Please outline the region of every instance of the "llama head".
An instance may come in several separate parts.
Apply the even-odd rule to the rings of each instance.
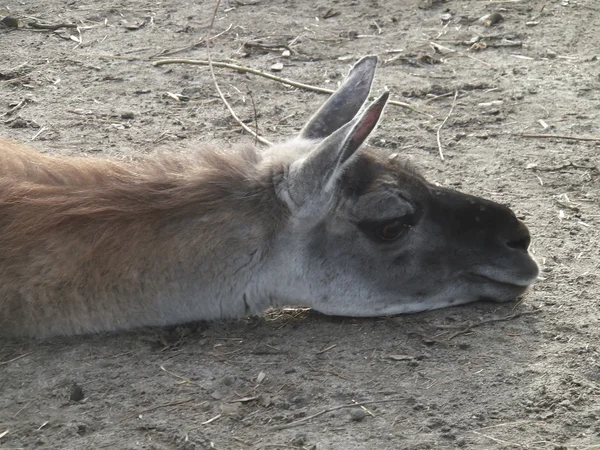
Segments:
[[[405,163],[379,149],[363,147],[364,142],[377,125],[388,98],[386,92],[361,112],[361,108],[369,94],[377,61],[376,57],[368,56],[357,62],[342,85],[307,123],[296,140],[287,145],[294,148],[294,158],[283,170],[276,187],[279,196],[289,210],[287,222],[273,244],[269,285],[274,287],[270,295],[283,303],[305,305],[327,314],[351,316],[372,316],[429,310],[481,300],[509,301],[523,293],[538,275],[538,266],[528,252],[530,237],[528,230],[509,208],[488,200],[432,185]]]

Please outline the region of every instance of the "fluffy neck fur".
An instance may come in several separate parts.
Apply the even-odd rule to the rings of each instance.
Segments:
[[[171,324],[188,320],[223,318],[255,313],[268,307],[269,296],[257,272],[269,249],[269,243],[287,218],[287,210],[277,198],[273,180],[279,177],[286,162],[273,158],[265,159],[253,147],[243,146],[232,149],[204,148],[191,155],[169,154],[137,161],[119,161],[115,159],[48,156],[8,141],[0,140],[0,335],[47,336],[134,328],[138,326]]]

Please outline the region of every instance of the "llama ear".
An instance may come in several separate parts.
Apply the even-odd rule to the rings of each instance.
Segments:
[[[329,136],[334,132],[351,121],[359,111],[369,94],[374,76],[378,58],[372,55],[361,58],[352,68],[343,83],[329,98],[311,118],[301,131],[299,138],[320,140]]]
[[[287,181],[287,191],[293,206],[297,207],[304,214],[313,216],[324,210],[331,200],[335,198],[343,174],[356,159],[360,147],[375,128],[379,121],[389,96],[389,92],[385,92],[374,102],[357,118],[336,131],[324,140],[304,158],[293,163],[290,169]]]

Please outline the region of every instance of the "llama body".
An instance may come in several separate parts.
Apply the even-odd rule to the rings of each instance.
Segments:
[[[274,305],[305,305],[331,315],[372,316],[420,311],[486,299],[509,301],[524,292],[537,276],[537,266],[528,253],[529,233],[508,208],[483,199],[432,186],[408,166],[381,149],[362,148],[362,144],[376,126],[388,97],[386,93],[358,115],[369,93],[377,59],[365,57],[356,64],[341,87],[310,120],[297,138],[261,151],[249,145],[228,149],[206,146],[186,155],[171,153],[130,162],[99,158],[72,158],[45,155],[6,140],[0,140],[0,335],[41,337],[129,329],[142,326],[175,324],[195,320],[209,320],[257,314]]]

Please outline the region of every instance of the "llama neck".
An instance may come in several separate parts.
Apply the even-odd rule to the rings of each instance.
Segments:
[[[277,198],[271,181],[272,168],[264,166],[253,149],[243,148],[227,152],[208,152],[199,160],[166,159],[138,168],[124,166],[111,174],[85,166],[95,181],[91,182],[80,173],[62,173],[63,182],[39,183],[39,173],[34,184],[25,179],[7,181],[0,188],[0,257],[0,298],[9,298],[7,305],[0,305],[0,320],[17,317],[14,334],[24,332],[35,335],[70,334],[84,332],[134,328],[138,326],[171,324],[194,320],[223,318],[255,313],[268,307],[268,296],[261,285],[259,269],[269,250],[269,244],[286,215]],[[77,163],[70,163],[69,170],[77,169]]]

